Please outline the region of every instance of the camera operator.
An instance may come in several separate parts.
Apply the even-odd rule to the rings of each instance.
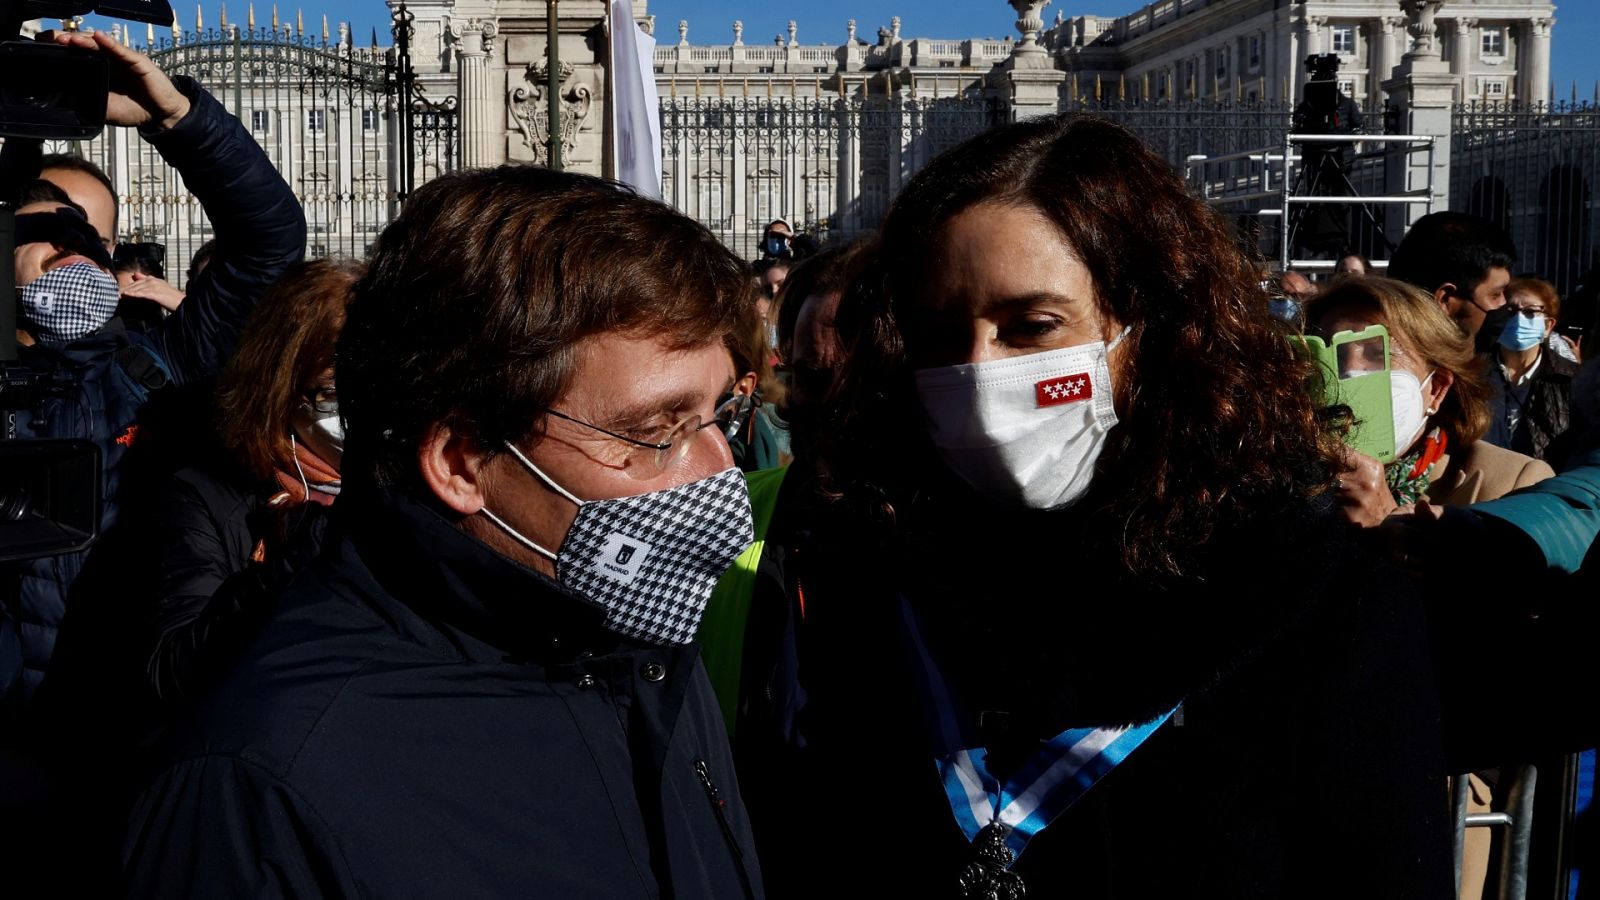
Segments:
[[[31,370],[76,372],[76,396],[47,400],[37,409],[17,412],[16,438],[84,438],[100,446],[103,461],[101,530],[110,529],[139,479],[128,475],[130,455],[148,446],[150,435],[139,433],[153,393],[168,386],[197,385],[216,373],[232,352],[245,319],[267,285],[304,254],[305,222],[298,200],[242,125],[190,78],[169,79],[147,56],[118,45],[106,34],[59,33],[48,37],[57,43],[103,53],[112,69],[106,123],[135,128],[178,172],[215,225],[217,252],[202,274],[189,284],[187,299],[176,312],[142,332],[130,332],[114,315],[118,292],[101,236],[72,206],[36,202],[19,210],[17,269],[23,331],[20,361]],[[14,563],[3,582],[7,604],[21,641],[23,671],[8,700],[27,702],[44,676],[66,608],[68,591],[87,557],[86,553]]]

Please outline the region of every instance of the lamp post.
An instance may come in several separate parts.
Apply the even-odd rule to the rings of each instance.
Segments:
[[[561,140],[560,60],[558,41],[558,0],[547,0],[547,23],[548,29],[547,52],[547,86],[549,149],[548,155],[549,167],[558,172],[563,169]]]

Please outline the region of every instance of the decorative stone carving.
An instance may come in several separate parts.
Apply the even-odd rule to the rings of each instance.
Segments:
[[[679,46],[688,46],[687,36],[689,28],[687,20],[680,20],[678,24]]]
[[[515,87],[508,96],[508,108],[513,128],[521,135],[523,144],[532,151],[536,164],[549,164],[549,136],[548,65],[542,60],[528,66],[524,74],[526,84]],[[594,106],[593,90],[587,84],[574,78],[574,67],[563,61],[559,73],[559,131],[564,159],[570,159],[580,133],[588,123]],[[687,29],[680,23],[680,34]]]
[[[743,46],[743,41],[744,23],[740,20],[735,20],[733,24],[733,31],[734,37],[733,46]]]
[[[1046,52],[1039,42],[1039,34],[1044,26],[1042,15],[1044,9],[1052,0],[1009,0],[1009,4],[1015,9],[1019,16],[1015,24],[1023,39],[1013,49],[1013,55],[1038,54]]]
[[[892,42],[899,42],[901,39],[901,32],[902,22],[900,16],[895,16],[891,18],[890,27],[890,38]]]
[[[1400,0],[1401,9],[1409,16],[1408,31],[1415,41],[1415,48],[1406,56],[1421,58],[1439,58],[1440,51],[1436,38],[1437,27],[1435,18],[1443,4],[1443,0]]]
[[[847,22],[847,45],[854,45],[857,40],[857,20],[850,18]]]
[[[797,20],[789,20],[787,24],[788,46],[798,46],[797,35]]]

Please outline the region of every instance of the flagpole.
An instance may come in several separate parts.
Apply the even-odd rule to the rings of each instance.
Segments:
[[[556,171],[562,170],[561,125],[560,119],[561,103],[559,94],[560,84],[560,66],[557,0],[547,0],[547,23],[548,27],[547,54],[548,83],[547,88],[549,130],[549,168]]]

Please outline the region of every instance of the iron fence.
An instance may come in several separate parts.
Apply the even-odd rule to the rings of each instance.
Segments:
[[[459,165],[455,99],[432,103],[419,93],[409,59],[410,15],[403,7],[396,14],[392,48],[355,48],[343,31],[334,42],[325,31],[320,38],[289,27],[220,27],[162,38],[142,48],[168,75],[192,77],[241,121],[294,191],[306,211],[308,258],[335,255],[361,257],[396,212],[413,184]],[[127,129],[109,128],[93,141],[50,144],[46,152],[68,152],[97,162],[111,178],[120,201],[119,240],[165,243],[169,279],[181,286],[187,264],[198,247],[213,236],[212,225],[196,199],[154,149]]]
[[[1600,177],[1600,106],[1586,102],[1531,106],[1475,102],[1458,106],[1454,113],[1451,155],[1451,208],[1484,216],[1506,228],[1519,250],[1518,271],[1529,272],[1552,281],[1563,295],[1578,283],[1584,273],[1600,263],[1593,243],[1600,232],[1600,209],[1593,194]]]
[[[851,239],[875,229],[904,182],[934,156],[997,123],[1002,110],[994,101],[980,97],[821,96],[794,98],[709,97],[662,97],[661,105],[664,154],[663,195],[669,204],[706,225],[736,253],[753,258],[764,227],[777,218],[787,219],[794,228],[824,237]]]

